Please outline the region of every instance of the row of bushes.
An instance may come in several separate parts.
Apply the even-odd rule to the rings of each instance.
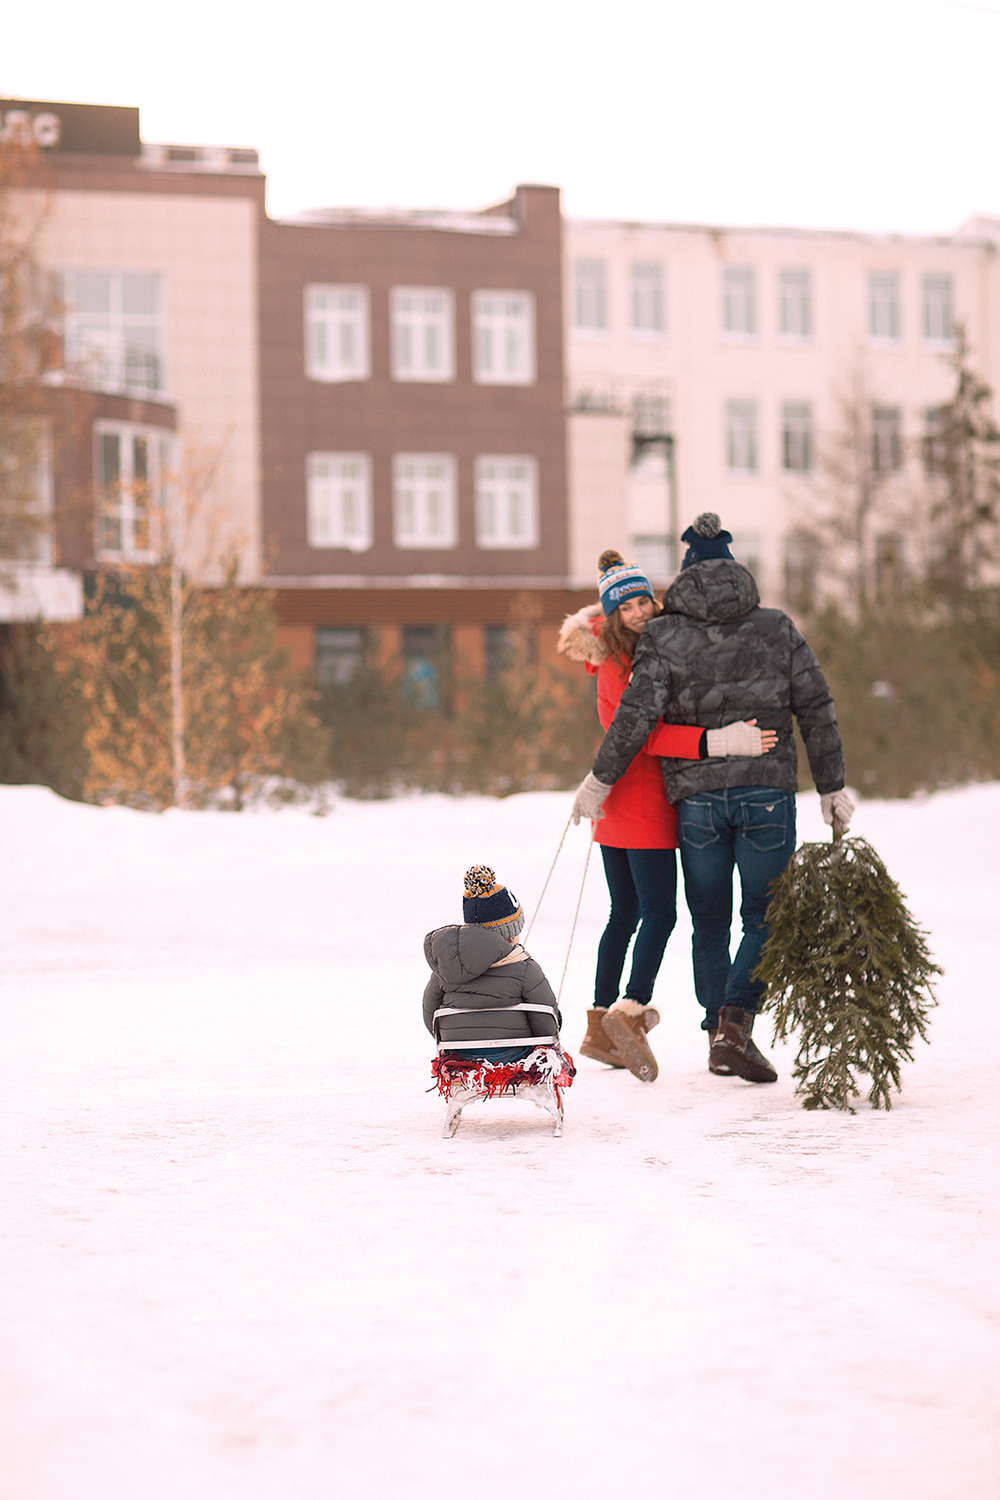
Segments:
[[[592,681],[577,669],[571,675],[547,663],[531,663],[526,652],[493,680],[442,684],[435,706],[428,706],[405,675],[367,661],[348,683],[300,692],[296,700],[304,723],[284,726],[271,778],[288,784],[334,783],[353,798],[384,797],[404,789],[495,794],[572,787],[587,769],[599,738]],[[1000,612],[981,601],[978,610],[960,619],[930,621],[878,614],[852,623],[833,610],[808,623],[805,630],[829,679],[845,743],[849,780],[866,796],[901,797],[967,782],[1000,778]],[[0,781],[43,783],[72,798],[94,797],[88,762],[88,708],[71,652],[60,660],[45,632],[23,625],[4,627],[0,639]]]

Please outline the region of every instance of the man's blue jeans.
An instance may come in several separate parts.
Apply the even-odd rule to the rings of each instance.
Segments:
[[[722,1005],[737,1005],[755,1013],[764,987],[749,977],[758,964],[767,933],[765,918],[772,883],[783,871],[796,846],[795,799],[791,792],[765,787],[740,787],[692,794],[677,805],[680,845],[686,898],[693,922],[693,960],[696,995],[706,1013],[702,1029],[715,1030]],[[744,934],[735,958],[730,959],[734,867],[739,870],[742,893],[740,912]]]

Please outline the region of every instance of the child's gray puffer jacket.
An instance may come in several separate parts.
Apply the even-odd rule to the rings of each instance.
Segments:
[[[487,1047],[523,1038],[527,1046],[535,1039],[558,1036],[561,1020],[553,993],[538,963],[517,944],[512,944],[487,928],[470,924],[444,926],[426,935],[424,953],[433,972],[423,995],[423,1016],[426,1027],[443,1045],[475,1042]],[[435,1030],[434,1013],[444,1006],[473,1013],[440,1017]],[[512,1009],[522,1002],[552,1008],[552,1012]]]

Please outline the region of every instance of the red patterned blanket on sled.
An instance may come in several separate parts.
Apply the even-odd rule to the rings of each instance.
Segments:
[[[517,1061],[505,1063],[493,1063],[457,1052],[445,1052],[435,1057],[431,1065],[438,1092],[448,1101],[456,1090],[473,1089],[490,1099],[514,1090],[519,1085],[541,1086],[551,1081],[557,1100],[561,1102],[561,1089],[570,1087],[577,1071],[570,1055],[554,1047],[538,1047],[529,1055]]]

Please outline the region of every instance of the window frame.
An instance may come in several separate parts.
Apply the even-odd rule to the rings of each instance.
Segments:
[[[608,286],[608,262],[603,256],[574,256],[572,264],[572,313],[571,326],[574,334],[584,337],[605,338],[609,336],[610,326]],[[593,321],[584,321],[580,314],[586,311],[588,294],[593,294],[595,317]],[[588,288],[586,267],[590,273],[598,272],[593,277],[592,285]]]
[[[165,277],[161,270],[142,267],[122,268],[71,266],[60,271],[63,300],[64,369],[69,376],[85,388],[163,401],[167,399],[166,312]],[[129,382],[128,377],[129,355],[128,332],[143,329],[152,332],[151,347],[144,353],[156,362],[157,383]],[[79,299],[78,276],[108,277],[108,312],[84,312],[74,305]],[[129,277],[149,277],[155,290],[155,311],[141,313],[125,311],[125,280]],[[84,346],[82,336],[88,325],[94,330],[106,322],[106,372],[91,373],[81,357]]]
[[[359,451],[315,450],[306,454],[306,540],[310,550],[344,550],[355,554],[370,550],[373,545],[374,531],[371,454]],[[317,472],[321,464],[345,467],[351,463],[361,470],[356,480],[360,485],[360,526],[353,536],[344,525],[344,497],[341,488],[356,481],[353,476],[335,473],[323,474]],[[325,531],[320,522],[320,510],[324,504],[330,506],[330,523],[325,529],[326,535],[338,538],[333,540],[317,540]],[[324,497],[319,486],[331,486],[334,492]],[[333,524],[333,517],[339,513],[339,525]]]
[[[901,406],[890,406],[879,403],[872,405],[870,412],[870,452],[872,473],[881,478],[889,478],[903,473],[905,468],[905,454],[903,430],[903,415]],[[886,442],[887,444],[888,467],[882,461]]]
[[[537,373],[535,295],[529,290],[482,288],[471,293],[472,355],[473,380],[475,384],[494,386],[529,386],[536,383]],[[486,339],[510,349],[507,337],[515,328],[520,341],[520,357],[515,370],[491,371],[482,357]],[[518,318],[485,310],[489,302],[504,299],[511,301],[515,299],[523,304],[523,314]]]
[[[788,400],[781,403],[781,460],[783,472],[789,474],[807,475],[813,472],[815,465],[815,436],[814,407],[811,401]],[[805,460],[800,463],[789,462],[796,442],[800,445],[799,456]]]
[[[455,332],[455,299],[453,290],[446,286],[392,286],[390,293],[390,364],[392,379],[396,382],[446,384],[454,381],[456,377]],[[436,325],[441,340],[442,362],[440,368],[433,368],[425,358],[416,359],[406,367],[402,362],[404,328],[407,340],[414,339],[410,353],[414,353],[422,342],[424,356],[427,350],[427,330]],[[437,315],[430,315],[426,309],[413,311],[401,310],[400,304],[406,299],[441,299],[442,307]]]
[[[939,349],[953,349],[955,344],[954,289],[954,276],[947,272],[924,272],[921,277],[921,325],[922,341],[926,346]],[[933,320],[931,315],[934,305],[932,298],[932,283],[938,283],[938,290],[947,289],[940,306],[946,310],[947,333],[932,333],[929,326]]]
[[[117,561],[148,564],[158,561],[162,553],[162,527],[167,512],[169,479],[176,439],[171,430],[107,418],[93,422],[94,557],[101,561]],[[122,546],[116,547],[107,545],[107,485],[104,460],[104,438],[118,436],[120,457],[126,451],[122,439],[129,439],[129,463],[119,463],[117,522],[121,529]],[[135,443],[144,439],[148,445],[149,468],[146,483],[150,502],[144,507],[136,503]],[[136,545],[138,522],[145,512],[147,546]]]
[[[632,260],[629,267],[629,331],[632,338],[642,341],[659,341],[665,339],[667,335],[666,282],[666,268],[661,260],[641,261]],[[652,292],[653,323],[640,322],[641,302],[644,294]],[[645,280],[649,285],[643,286]],[[646,276],[651,272],[656,274]]]
[[[870,269],[868,273],[868,340],[874,347],[895,348],[903,343],[902,297],[902,278],[899,270],[889,269],[874,270]],[[889,333],[877,329],[879,306],[883,304],[890,314],[888,321],[894,327]],[[886,291],[892,286],[892,298],[880,304],[878,281],[884,284],[881,290]]]
[[[366,285],[354,283],[322,283],[310,282],[303,287],[304,372],[308,379],[323,383],[344,383],[371,379],[371,346],[370,291]],[[335,347],[344,326],[352,326],[357,342],[357,355],[353,362],[327,360],[323,362],[315,358],[317,330],[322,329],[331,349]],[[337,309],[322,309],[316,306],[320,296],[356,296],[358,303],[354,318],[349,321],[342,316],[337,317]]]
[[[475,522],[475,537],[477,549],[493,551],[524,551],[537,549],[539,542],[539,476],[537,459],[531,455],[488,454],[476,456],[474,466]],[[489,501],[485,487],[490,484],[511,486],[512,479],[486,478],[485,469],[491,466],[522,466],[526,469],[525,499],[526,525],[522,532],[516,533],[510,527],[510,495],[500,502],[504,524],[490,531],[487,526]]]
[[[435,452],[406,452],[393,455],[392,474],[392,501],[393,539],[395,547],[401,550],[452,550],[458,546],[459,534],[458,501],[458,462],[454,454]],[[408,463],[426,468],[434,464],[441,464],[447,472],[444,478],[446,488],[443,510],[444,531],[442,535],[431,534],[425,524],[426,516],[418,513],[426,510],[427,498],[425,494],[417,494],[415,524],[409,531],[403,526],[401,514],[403,503],[402,486],[408,479],[401,471]],[[425,490],[438,480],[424,476],[411,476],[408,482],[419,486]]]
[[[729,475],[757,476],[760,472],[759,413],[758,401],[751,398],[732,398],[725,401],[725,468]],[[738,444],[738,434],[737,420],[741,412],[750,416],[743,431],[748,438],[746,447],[750,462],[744,465],[733,462]]]
[[[787,266],[779,267],[778,276],[779,308],[779,336],[783,342],[793,344],[805,344],[813,341],[815,330],[813,286],[813,272],[810,266]],[[799,320],[806,326],[797,328],[790,327],[788,314],[796,305],[800,314],[805,313]],[[799,289],[798,296],[794,295],[796,281]]]
[[[759,327],[756,267],[752,265],[735,263],[722,266],[722,334],[727,341],[746,342],[757,340]],[[732,320],[737,307],[742,307],[745,326],[738,326]]]

